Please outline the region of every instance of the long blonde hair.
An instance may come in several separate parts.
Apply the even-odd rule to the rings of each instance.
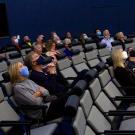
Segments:
[[[20,62],[16,62],[18,63],[11,64],[9,67],[9,73],[11,82],[13,85],[18,81],[20,76],[19,73],[19,66]]]
[[[114,68],[121,67],[125,67],[124,60],[122,55],[122,51],[124,50],[121,49],[117,49],[112,52],[112,56],[113,64]]]

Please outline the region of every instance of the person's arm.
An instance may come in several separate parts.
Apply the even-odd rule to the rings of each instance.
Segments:
[[[39,86],[39,90],[42,94],[44,96],[49,96],[50,95],[48,90],[41,86]]]
[[[43,98],[38,96],[33,95],[35,94],[30,93],[28,89],[20,87],[14,87],[15,97],[16,99],[17,97],[17,101],[18,99],[21,104],[32,105],[41,105],[42,103]]]
[[[135,85],[135,76],[133,75],[132,74],[127,68],[120,68],[122,69],[118,71],[120,71],[121,79],[122,77],[125,81],[126,78],[126,81],[133,85]]]

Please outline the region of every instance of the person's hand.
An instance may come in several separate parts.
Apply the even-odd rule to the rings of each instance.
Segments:
[[[40,92],[42,91],[37,91],[33,94],[35,97],[40,97],[44,95]]]
[[[51,67],[51,66],[47,68],[47,72],[50,74],[56,74],[56,67]]]

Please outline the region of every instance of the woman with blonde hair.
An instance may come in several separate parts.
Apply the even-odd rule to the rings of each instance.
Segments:
[[[115,77],[120,84],[124,87],[128,87],[125,90],[126,94],[129,95],[135,95],[135,77],[134,73],[129,70],[125,62],[128,57],[127,53],[121,49],[117,49],[113,51],[112,54],[112,58],[113,62],[114,70]],[[130,86],[130,88],[132,87],[133,89],[129,89]]]
[[[22,105],[43,105],[47,102],[51,102],[46,113],[47,120],[51,120],[62,116],[64,112],[64,109],[65,103],[67,99],[65,98],[57,99],[57,97],[55,96],[50,96],[50,95],[47,89],[38,85],[34,82],[32,80],[28,79],[29,75],[29,71],[26,65],[25,67],[21,62],[16,62],[18,63],[11,64],[9,68],[9,73],[12,85],[13,85],[14,97],[14,98],[16,102],[19,106]],[[33,118],[37,119],[42,118],[42,110],[38,109],[39,110],[28,110],[30,109],[27,110],[26,109],[24,113],[31,118]]]

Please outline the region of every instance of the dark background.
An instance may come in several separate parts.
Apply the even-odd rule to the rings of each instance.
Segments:
[[[28,35],[34,39],[38,34],[42,34],[42,33],[48,38],[50,34],[51,31],[56,31],[61,37],[65,32],[70,31],[73,35],[78,36],[81,32],[92,33],[96,28],[100,28],[102,30],[106,28],[110,29],[111,33],[113,34],[119,31],[123,31],[127,34],[133,32],[135,32],[135,0],[6,0],[7,14],[9,31],[9,35],[15,35],[20,34],[21,36]],[[7,39],[3,39],[4,41],[6,40],[7,42]]]
[[[2,3],[0,3],[0,37],[4,37],[9,36],[8,28],[7,17],[6,8],[6,4]]]

